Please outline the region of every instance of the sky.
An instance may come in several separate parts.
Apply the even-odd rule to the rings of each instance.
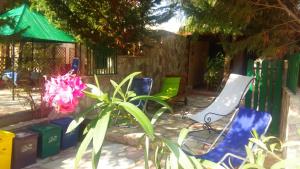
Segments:
[[[179,14],[178,14],[172,18],[167,22],[164,23],[157,26],[156,25],[156,29],[160,29],[176,33],[178,32],[181,25],[183,25],[183,23],[184,23],[182,18],[181,18]]]
[[[184,20],[183,13],[179,11],[175,13],[177,14],[167,22],[161,24],[154,27],[154,29],[160,29],[176,33],[179,31],[180,26],[184,24]],[[163,1],[162,0],[161,6],[167,5],[165,4],[168,2]]]

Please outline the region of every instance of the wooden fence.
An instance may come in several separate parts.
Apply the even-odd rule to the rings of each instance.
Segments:
[[[269,130],[271,134],[279,135],[280,117],[281,108],[282,92],[282,84],[283,60],[266,60],[260,61],[262,60],[256,61],[250,60],[248,61],[247,74],[249,76],[254,76],[255,80],[251,86],[249,91],[246,96],[245,103],[246,107],[255,109],[261,111],[269,112],[272,116],[272,122]]]
[[[287,80],[287,84],[286,84],[289,89],[290,89],[295,95],[298,87],[299,74],[300,68],[300,54],[298,53],[299,54],[295,54],[288,57],[288,65]]]

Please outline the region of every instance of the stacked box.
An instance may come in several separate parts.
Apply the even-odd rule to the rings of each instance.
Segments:
[[[69,117],[66,117],[62,118],[51,121],[51,123],[60,126],[62,128],[61,135],[61,149],[65,149],[76,145],[78,141],[79,135],[79,129],[78,127],[72,131],[68,133],[66,133],[67,130],[69,125],[72,121],[73,119]]]
[[[1,169],[11,169],[11,159],[12,155],[13,139],[15,136],[15,134],[7,131],[0,130],[0,165]]]
[[[60,149],[61,131],[62,131],[60,127],[56,125],[50,124],[40,124],[38,125],[32,126],[30,129],[33,131],[38,133],[39,134],[38,139],[38,156],[42,158],[43,158],[54,155],[58,153],[59,153]]]
[[[27,130],[18,130],[20,131],[15,131],[15,136],[13,144],[13,153],[12,168],[15,169],[20,169],[32,164],[33,164],[36,162],[37,154],[37,150],[38,134],[34,132]]]

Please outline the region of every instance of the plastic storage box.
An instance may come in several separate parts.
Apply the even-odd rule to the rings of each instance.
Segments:
[[[67,129],[69,125],[72,121],[73,119],[69,117],[65,117],[63,118],[62,118],[51,121],[51,123],[60,126],[62,128],[61,137],[61,149],[65,149],[76,145],[78,141],[79,135],[79,129],[78,127],[69,133],[66,133]]]
[[[37,154],[37,150],[38,134],[34,132],[27,130],[18,130],[20,131],[15,131],[15,136],[13,145],[12,168],[15,169],[20,169],[27,166],[35,163],[36,162]]]
[[[37,132],[39,134],[38,139],[38,156],[42,158],[43,158],[54,155],[58,153],[59,153],[60,149],[61,132],[61,128],[58,126],[51,124],[41,124],[33,126],[30,129],[33,131]]]
[[[12,153],[13,139],[15,136],[15,134],[7,131],[0,130],[0,165],[1,169],[11,169],[11,161]]]

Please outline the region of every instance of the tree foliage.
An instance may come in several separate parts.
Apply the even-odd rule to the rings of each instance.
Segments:
[[[145,26],[163,22],[173,16],[176,5],[158,6],[162,0],[92,0],[94,1],[86,0],[31,0],[31,6],[37,10],[42,12],[56,24],[61,28],[70,32],[79,39],[92,44],[117,44],[118,46],[125,47],[128,43],[136,40],[142,36],[146,31]]]
[[[224,49],[231,54],[247,51],[255,52],[259,56],[271,56],[280,57],[289,52],[299,50],[299,46],[300,10],[300,3],[296,0],[237,0],[186,0],[182,2],[182,6],[188,19],[185,31],[200,33],[208,32],[212,33],[219,34],[223,42]]]
[[[21,0],[1,0],[0,3],[0,14],[4,13],[5,12],[15,6],[19,4],[20,4]]]
[[[1,0],[0,3],[0,14],[1,14],[16,6],[20,4],[21,0]],[[0,18],[0,27],[4,25],[8,25],[12,27],[14,26],[14,23],[13,18]],[[5,40],[3,39],[5,38],[0,36],[0,41]]]

